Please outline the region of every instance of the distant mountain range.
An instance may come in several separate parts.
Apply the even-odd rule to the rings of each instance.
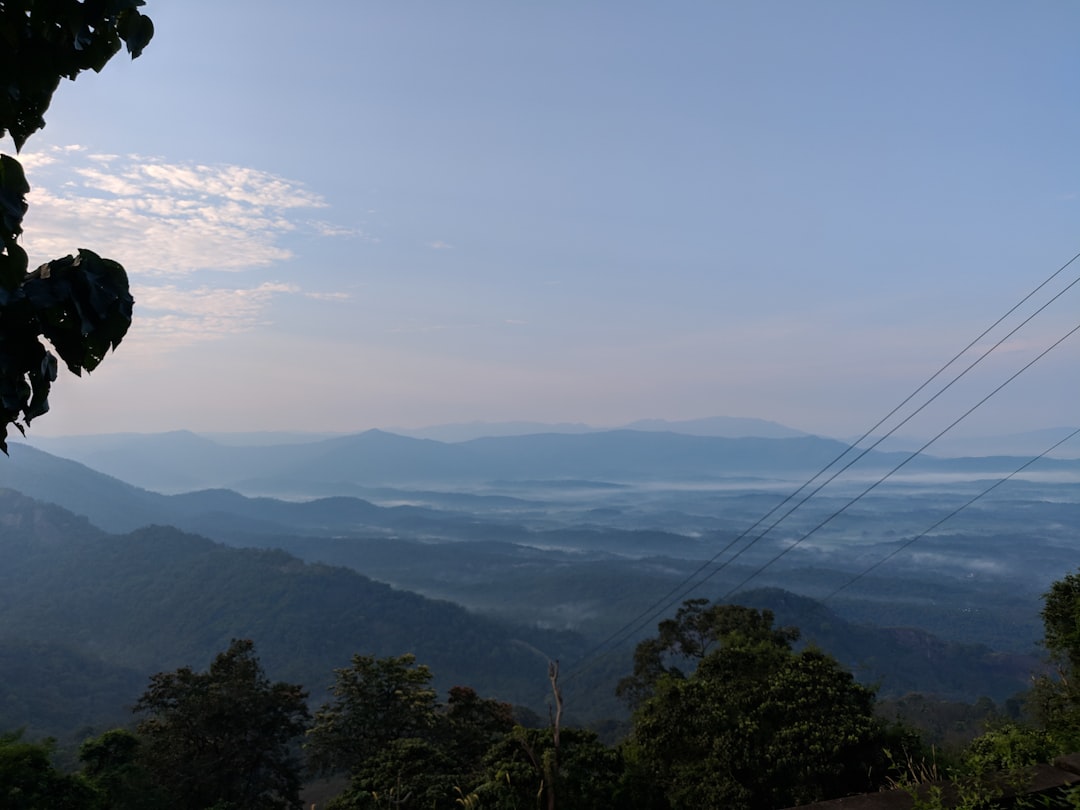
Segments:
[[[409,437],[431,439],[444,442],[461,442],[479,438],[489,438],[548,433],[576,434],[602,432],[613,430],[655,431],[727,438],[790,438],[809,434],[772,421],[755,418],[718,416],[691,420],[679,420],[647,419],[613,427],[597,427],[582,423],[500,422],[478,422],[447,424],[418,429],[390,427],[386,431]]]
[[[579,479],[606,481],[804,473],[825,464],[845,449],[844,443],[812,436],[777,439],[697,436],[669,432],[621,430],[575,434],[551,433],[482,438],[450,443],[373,431],[310,442],[252,446],[225,445],[187,431],[158,434],[118,434],[33,440],[36,447],[140,486],[167,493],[224,486],[241,492],[302,495],[347,494],[346,485],[366,486],[470,483],[512,480]]]
[[[971,436],[947,434],[933,444],[927,451],[936,456],[961,457],[1012,456],[1019,457],[1032,457],[1046,450],[1075,431],[1076,427],[1058,427],[993,436]],[[903,436],[893,436],[881,448],[898,451],[914,451],[925,444],[926,439]],[[1074,459],[1080,457],[1080,438],[1062,444],[1050,454],[1053,458]]]
[[[544,433],[477,438],[453,443],[408,437],[377,430],[301,443],[296,441],[265,445],[227,445],[187,431],[158,434],[128,434],[34,439],[33,445],[138,486],[161,492],[176,492],[225,487],[244,493],[294,497],[358,494],[358,488],[380,486],[474,487],[494,482],[575,480],[596,482],[703,481],[749,477],[793,480],[811,476],[842,455],[849,446],[837,440],[805,435],[780,438],[747,437],[735,438],[661,431],[624,429],[583,433]],[[1026,458],[984,457],[945,459],[927,456],[905,465],[905,472],[945,472],[994,475],[1012,472]],[[908,452],[870,452],[861,458],[853,472],[882,472],[907,460]],[[1079,472],[1080,460],[1043,459],[1038,469]],[[714,419],[693,423],[703,431]]]

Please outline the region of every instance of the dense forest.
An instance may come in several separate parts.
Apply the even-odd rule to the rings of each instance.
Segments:
[[[547,666],[553,708],[547,720],[456,684],[440,702],[431,670],[409,654],[385,657],[357,654],[336,669],[325,700],[313,711],[303,685],[269,679],[251,640],[232,640],[202,672],[187,666],[153,675],[133,706],[133,721],[83,740],[71,770],[53,764],[54,742],[33,740],[19,730],[0,737],[0,797],[5,808],[92,810],[166,807],[200,809],[298,808],[329,793],[326,808],[521,808],[534,807],[770,810],[889,787],[917,789],[919,780],[948,774],[974,800],[954,806],[991,806],[995,796],[1024,784],[1025,768],[1080,746],[1080,573],[1065,576],[1049,590],[1042,613],[1053,672],[1037,674],[1014,719],[993,716],[989,729],[964,746],[935,751],[912,726],[884,716],[872,688],[859,684],[834,658],[810,646],[797,651],[798,628],[776,625],[771,611],[690,599],[649,638],[638,644],[631,670],[616,690],[633,711],[627,735],[609,746],[593,731],[564,725],[559,663]],[[1067,791],[1043,796],[1044,806],[1075,807],[1076,795]]]

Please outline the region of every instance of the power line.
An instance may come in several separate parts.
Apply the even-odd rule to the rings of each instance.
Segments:
[[[818,601],[823,604],[863,578],[936,529],[1005,483],[1011,480],[1032,465],[1045,457],[1058,447],[1080,434],[1080,427],[1067,435],[1004,477],[996,481],[923,531],[905,541],[880,560],[874,563],[835,589]]]
[[[793,543],[786,547],[722,597],[726,598],[752,580],[808,538],[841,514],[897,472],[1001,390],[1071,336],[1080,330],[1080,323],[1014,373],[941,431],[872,484],[827,517]],[[714,575],[710,574],[694,587],[698,587]]]
[[[801,499],[793,506],[748,543],[734,555],[726,561],[715,571],[711,573],[695,586],[702,584],[714,575],[722,570],[740,556],[757,542],[765,537],[779,524],[829,484],[896,432],[948,390],[957,382],[965,376],[987,357],[1012,337],[1021,329],[1074,286],[1080,282],[1080,275],[1068,285],[1043,304],[1009,332],[987,349],[961,372],[955,376],[939,390],[902,420],[868,446],[861,451],[856,456],[841,467],[832,473],[829,477]],[[1030,366],[1025,366],[1021,371],[1009,379],[952,424],[908,457],[900,466],[901,467],[918,455],[949,430],[965,418],[972,411],[983,403],[987,399],[1010,382],[1016,376]],[[829,465],[835,464],[844,455],[865,438],[867,434],[864,434],[859,440]],[[950,365],[967,351],[966,349],[957,355],[944,366],[942,370]],[[815,479],[823,474],[829,468],[828,466],[808,482],[812,483]],[[1044,355],[1040,355],[1028,365],[1031,365]],[[808,485],[804,484],[797,492],[800,491]],[[919,390],[926,387],[926,383],[924,383]],[[905,401],[905,403],[911,399],[910,395]],[[706,566],[716,559],[715,556]],[[761,521],[759,521],[752,529],[759,525]],[[812,533],[817,530],[820,526],[810,532]],[[893,473],[889,473],[885,477],[889,477]],[[899,407],[891,413],[895,413]],[[975,344],[971,343],[968,348]],[[1051,348],[1056,347],[1056,343]],[[846,509],[846,506],[840,510]],[[834,515],[828,519],[831,520]],[[880,479],[877,483],[881,483]]]
[[[608,646],[625,641],[690,592],[706,582],[725,568],[842,473],[851,467],[939,397],[983,360],[1080,281],[1079,276],[1049,299],[915,410],[816,487],[734,555],[699,581],[694,581],[737,543],[745,538],[820,478],[913,399],[980,341],[1080,258],[1078,252],[1032,290],[944,364],[873,426],[799,487],[674,586],[633,619],[605,638],[586,653],[579,664],[565,680],[572,680],[584,667],[584,663],[591,660]],[[889,477],[1030,366],[1069,336],[1070,332],[988,395],[952,424],[924,445],[885,477]],[[883,478],[795,543],[800,543],[882,482]],[[739,587],[752,579],[793,547],[789,546],[783,552],[745,580]]]

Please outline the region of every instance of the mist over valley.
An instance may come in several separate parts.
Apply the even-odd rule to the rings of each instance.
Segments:
[[[14,444],[0,474],[8,517],[0,526],[8,606],[0,631],[9,641],[47,643],[96,667],[120,666],[113,680],[121,692],[148,672],[211,654],[231,637],[256,637],[273,667],[318,690],[318,676],[365,644],[384,653],[426,652],[412,615],[452,602],[461,633],[488,636],[493,657],[487,664],[436,647],[426,653],[447,677],[483,685],[494,694],[543,711],[542,660],[557,658],[583,673],[568,690],[568,712],[587,721],[623,715],[612,695],[614,681],[628,669],[632,647],[689,596],[767,607],[892,699],[915,691],[947,700],[1005,699],[1022,690],[1039,659],[1039,600],[1049,584],[1076,565],[1080,461],[1045,458],[941,522],[1028,459],[1003,456],[915,459],[899,474],[865,491],[907,456],[873,451],[810,498],[798,488],[846,449],[842,442],[791,432],[786,437],[710,436],[627,430],[497,436],[444,442],[377,431],[311,440],[233,437],[229,443],[189,433],[71,437]],[[330,580],[358,592],[398,624],[367,642],[363,623],[352,626],[340,603],[319,601]],[[236,590],[228,575],[191,576],[200,555],[213,557],[248,585]],[[322,652],[295,659],[297,627]],[[132,635],[159,639],[134,656],[123,651]],[[259,573],[268,564],[291,574],[281,586]],[[142,587],[130,567],[155,572],[155,586]],[[306,602],[287,596],[304,579],[312,590]],[[197,620],[188,605],[217,605],[212,616]],[[119,616],[141,614],[140,630]],[[137,599],[119,613],[106,606]],[[536,690],[529,688],[529,667],[536,667]],[[47,610],[36,595],[50,591]]]

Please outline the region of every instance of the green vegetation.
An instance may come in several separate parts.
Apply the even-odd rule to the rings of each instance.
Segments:
[[[53,746],[51,742],[33,743],[22,740],[20,733],[0,735],[0,805],[7,810],[42,810],[49,807],[58,810],[85,810],[94,807],[95,793],[81,776],[62,773],[53,766],[51,759]]]
[[[972,810],[1000,806],[1006,797],[1024,793],[1030,782],[1032,766],[1052,761],[1056,757],[1080,749],[1080,702],[1074,679],[1080,659],[1080,573],[1071,573],[1053,584],[1043,599],[1044,642],[1055,672],[1038,672],[1016,718],[1004,720],[989,712],[986,731],[939,763],[935,754],[906,752],[901,774],[893,783],[911,793],[915,810]],[[1074,808],[1080,805],[1080,788],[1062,789],[1038,797],[1013,800],[1009,806]]]
[[[72,515],[8,492],[0,492],[0,509],[6,518],[0,534],[4,565],[0,566],[0,641],[0,685],[0,729],[28,725],[33,733],[66,737],[83,726],[103,729],[122,720],[121,707],[133,704],[146,677],[158,669],[179,667],[190,661],[208,661],[234,638],[257,638],[263,664],[280,679],[302,684],[319,701],[332,681],[332,671],[359,649],[378,658],[412,653],[432,667],[439,690],[464,683],[502,699],[540,707],[545,690],[536,687],[535,672],[546,666],[547,655],[572,659],[585,644],[579,636],[508,625],[374,581],[348,569],[306,564],[280,551],[229,548],[167,527],[153,527],[120,537],[107,535]],[[45,681],[34,674],[56,675],[56,681]]]
[[[426,667],[415,665],[412,656],[377,659],[367,656],[354,656],[351,667],[337,670],[333,698],[316,713],[305,744],[310,769],[322,773],[345,772],[349,777],[349,787],[329,805],[336,810],[385,806],[426,808],[455,806],[453,789],[477,784],[483,779],[485,758],[492,746],[515,729],[511,705],[480,697],[469,687],[453,687],[445,706],[437,703],[435,691],[431,688],[432,674]]]
[[[198,673],[187,667],[153,676],[149,687],[133,708],[143,717],[137,730],[142,743],[142,756],[153,781],[168,798],[168,806],[180,810],[199,810],[217,805],[264,810],[293,807],[299,803],[299,761],[292,743],[305,730],[309,717],[305,691],[297,685],[269,682],[255,656],[252,641],[234,640],[226,651],[218,655],[205,673]]]
[[[430,670],[409,656],[354,655],[349,666],[336,669],[327,701],[310,717],[303,686],[268,679],[251,641],[233,640],[202,673],[187,666],[154,675],[133,708],[140,722],[85,740],[74,772],[56,766],[52,742],[26,742],[19,733],[0,737],[0,803],[16,810],[55,807],[76,810],[146,810],[155,806],[192,810],[293,810],[302,806],[301,786],[305,776],[338,775],[346,780],[328,809],[404,808],[418,810],[550,808],[656,810],[768,810],[892,786],[908,790],[917,809],[992,807],[1011,792],[1025,792],[1031,768],[1076,745],[1077,729],[1071,678],[1080,649],[1075,628],[1080,621],[1079,574],[1070,574],[1051,588],[1045,602],[1046,645],[1059,667],[1058,676],[1044,675],[1032,695],[1033,721],[996,722],[966,747],[937,758],[911,730],[885,723],[875,711],[874,690],[861,685],[831,657],[812,647],[795,650],[798,629],[776,626],[770,611],[691,599],[636,649],[633,670],[620,684],[619,693],[634,706],[630,734],[614,746],[604,744],[592,730],[561,726],[561,696],[547,728],[516,724],[511,706],[457,685],[440,704]],[[1060,792],[1040,798],[1044,806],[1072,807],[1073,793]],[[558,697],[558,667],[552,665],[548,675]]]
[[[1044,644],[1049,653],[1054,673],[1040,675],[1035,682],[1032,701],[1035,715],[1040,724],[1050,733],[1061,748],[1069,750],[1080,750],[1080,572],[1070,574],[1055,583],[1046,594],[1042,615],[1046,630]]]
[[[989,650],[945,644],[917,631],[878,631],[846,622],[813,600],[773,588],[744,593],[735,605],[690,600],[630,657],[614,650],[566,682],[566,721],[559,734],[537,722],[515,726],[508,701],[543,711],[547,658],[561,658],[571,671],[588,641],[575,634],[510,626],[379,583],[348,569],[305,563],[281,550],[232,548],[160,525],[116,537],[65,511],[3,491],[0,536],[0,729],[28,728],[22,737],[5,740],[16,762],[39,768],[31,780],[19,764],[9,786],[26,794],[35,783],[100,808],[195,806],[230,796],[234,806],[293,806],[293,787],[305,778],[301,762],[320,772],[333,771],[337,807],[507,808],[546,806],[591,808],[768,807],[890,784],[912,784],[928,774],[951,778],[972,796],[997,796],[983,772],[1005,768],[1023,785],[1025,764],[1074,746],[1077,696],[1073,693],[1077,575],[1066,577],[1047,592],[1043,614],[1054,670],[1044,670],[1026,714],[1021,700],[943,706],[939,696],[904,695],[884,704],[848,670],[862,661],[896,659],[894,669],[930,668],[941,686],[994,671]],[[192,728],[194,751],[214,750],[202,738],[231,710],[258,716],[277,686],[286,694],[313,694],[310,732],[298,713],[275,734],[234,715],[225,725],[259,740],[277,740],[278,781],[254,798],[214,775],[212,765],[197,765],[184,777],[182,764],[201,761],[181,745],[170,729]],[[548,568],[555,558],[540,551],[493,544],[484,552],[514,567],[531,555]],[[425,547],[386,538],[361,546],[374,557],[396,553],[418,558]],[[934,758],[914,734],[892,725],[894,717],[929,730],[927,740],[946,744]],[[468,556],[474,546],[446,544],[417,564],[448,566],[452,551]],[[246,697],[221,702],[210,684],[220,680],[247,685]],[[633,714],[606,696],[620,677]],[[274,768],[232,764],[228,772],[274,773]],[[138,728],[123,709],[137,704],[145,709]],[[794,625],[831,647],[804,645]],[[258,638],[260,661],[252,650],[230,640]],[[989,722],[989,730],[964,754],[960,749]],[[29,742],[50,734],[65,735],[58,745]],[[233,755],[259,751],[234,739]],[[189,661],[211,662],[205,673],[190,668]],[[194,795],[192,806],[168,795]],[[153,688],[138,699],[151,671]],[[183,706],[181,726],[169,713]],[[154,742],[159,726],[167,743]]]
[[[799,634],[794,628],[774,628],[772,613],[733,605],[709,605],[704,599],[686,602],[674,619],[661,622],[659,636],[638,645],[633,676],[620,683],[620,689],[636,706],[631,737],[638,762],[663,789],[673,810],[710,807],[746,810],[788,806],[875,789],[883,783],[885,772],[883,751],[897,738],[874,713],[874,691],[859,684],[830,657],[811,647],[796,653],[791,646]],[[695,665],[688,674],[682,670],[688,661]]]
[[[344,771],[355,774],[374,756],[395,740],[427,737],[435,724],[436,691],[431,686],[432,674],[426,666],[414,666],[415,658],[411,655],[379,659],[370,656],[354,655],[351,667],[335,670],[335,683],[331,688],[332,700],[316,713],[312,727],[308,733],[308,748],[312,768],[325,772]]]

